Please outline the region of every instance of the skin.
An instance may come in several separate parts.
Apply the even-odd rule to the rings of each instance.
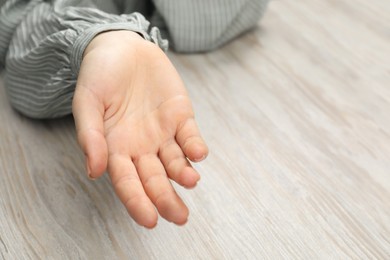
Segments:
[[[187,188],[194,188],[201,177],[188,161],[198,162],[206,158],[208,149],[200,134],[194,118],[194,114],[190,100],[180,77],[168,58],[158,46],[145,40],[136,33],[128,31],[112,31],[100,34],[93,39],[85,51],[79,75],[73,102],[73,110],[79,143],[86,157],[86,166],[89,177],[95,179],[101,177],[107,169],[116,193],[130,215],[139,225],[149,228],[155,227],[158,220],[158,214],[167,220],[181,226],[187,222],[189,210],[171,185],[170,179]]]

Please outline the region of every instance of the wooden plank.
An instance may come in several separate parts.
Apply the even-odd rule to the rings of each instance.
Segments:
[[[97,181],[89,181],[84,174],[83,158],[76,142],[72,117],[50,121],[36,121],[25,118],[11,109],[6,98],[4,87],[0,88],[0,246],[0,258],[9,259],[37,258],[140,259],[169,259],[342,258],[390,259],[390,16],[390,1],[307,0],[293,1],[273,1],[260,27],[215,52],[198,55],[169,54],[187,85],[195,107],[199,124],[211,150],[209,159],[196,167],[202,174],[202,181],[194,191],[177,190],[192,210],[189,222],[185,227],[176,227],[162,220],[156,229],[151,231],[135,226],[115,196],[107,176]]]

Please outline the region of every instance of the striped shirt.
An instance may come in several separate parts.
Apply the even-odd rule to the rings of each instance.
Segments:
[[[79,0],[0,0],[0,67],[5,68],[5,85],[10,102],[14,108],[27,116],[35,118],[51,118],[58,117],[71,113],[72,100],[83,52],[93,37],[102,32],[112,30],[130,30],[140,33],[145,39],[155,43],[167,51],[168,41],[162,38],[168,38],[172,48],[179,52],[200,52],[209,51],[219,47],[257,24],[265,9],[269,0]]]

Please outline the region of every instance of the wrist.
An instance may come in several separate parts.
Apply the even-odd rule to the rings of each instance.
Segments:
[[[83,54],[83,58],[89,53],[93,50],[101,48],[107,49],[108,48],[116,48],[120,46],[132,46],[133,48],[140,45],[145,44],[146,40],[139,34],[133,31],[125,30],[116,30],[114,31],[109,31],[103,32],[95,36],[89,44],[85,50]]]

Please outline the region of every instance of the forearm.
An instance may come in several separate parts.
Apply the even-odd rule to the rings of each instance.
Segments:
[[[151,33],[148,29],[149,24],[140,14],[122,15],[113,15],[105,13],[93,8],[66,6],[67,1],[33,1],[37,3],[22,17],[16,17],[20,20],[16,25],[7,46],[1,50],[5,50],[6,86],[9,99],[14,108],[27,116],[37,118],[48,118],[57,117],[71,113],[71,105],[78,74],[84,50],[95,36],[101,32],[113,30],[128,30],[137,32],[146,39],[157,43],[163,48],[167,48],[167,43],[159,38],[158,31],[154,30]],[[8,9],[12,11],[17,9]]]
[[[26,15],[39,1],[34,1],[12,0],[7,1],[5,0],[0,0],[0,67],[3,67],[5,63],[5,59],[12,39],[16,29]]]

